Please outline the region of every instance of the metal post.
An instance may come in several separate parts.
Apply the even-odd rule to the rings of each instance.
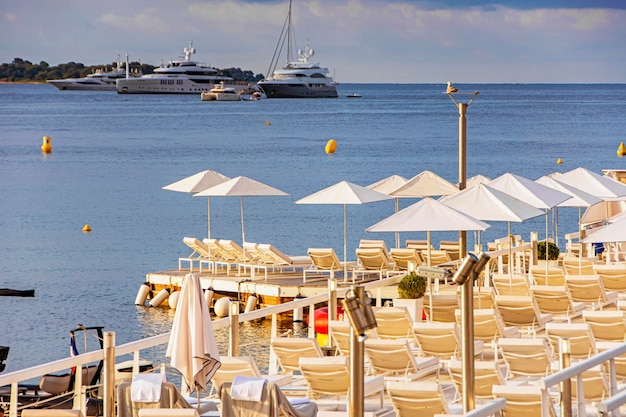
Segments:
[[[359,336],[352,325],[350,327],[350,384],[349,417],[363,417],[364,413],[364,341],[359,340]],[[355,293],[357,298],[362,302],[365,294],[362,286],[351,287]]]
[[[115,417],[115,399],[114,395],[115,381],[115,332],[104,332],[104,352],[103,383],[104,387],[103,402],[103,417]]]
[[[571,380],[567,379],[560,383],[561,394],[560,407],[563,417],[572,417],[571,388]],[[559,350],[560,354],[559,356],[561,369],[567,369],[570,365],[570,343],[569,338],[559,338]]]
[[[462,284],[462,298],[461,302],[462,320],[462,356],[463,378],[462,383],[464,395],[463,396],[463,412],[466,413],[474,409],[475,405],[474,376],[474,346],[473,323],[473,277]],[[456,105],[459,111],[459,140],[458,145],[459,157],[458,176],[459,190],[466,189],[467,173],[467,149],[466,126],[466,116],[467,108],[478,94],[476,91],[470,100],[466,103],[457,102],[453,95],[456,93],[448,93],[448,95]],[[467,255],[467,236],[466,231],[459,231],[460,255],[462,259]]]
[[[229,306],[229,356],[239,356],[239,303],[236,301],[230,303]]]
[[[332,346],[332,331],[330,325],[330,320],[336,320],[337,314],[337,289],[336,280],[330,279],[328,282],[328,325],[328,338],[327,345],[328,347]]]

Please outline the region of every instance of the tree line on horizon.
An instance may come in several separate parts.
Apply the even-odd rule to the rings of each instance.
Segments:
[[[43,83],[50,79],[81,78],[100,70],[104,69],[109,70],[117,68],[117,62],[103,65],[86,66],[81,63],[70,62],[51,67],[47,62],[42,61],[38,64],[34,64],[21,58],[14,58],[13,63],[4,63],[0,65],[0,81],[13,82],[39,82]],[[261,74],[255,74],[249,70],[243,70],[239,68],[232,67],[230,68],[218,69],[218,74],[232,77],[235,81],[256,82],[261,80],[265,77]],[[148,74],[153,72],[156,67],[148,64],[142,64],[138,62],[130,62],[129,65],[131,72],[139,72],[143,74]]]

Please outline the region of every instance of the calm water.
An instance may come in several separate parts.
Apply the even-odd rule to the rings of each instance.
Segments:
[[[231,177],[245,175],[288,192],[290,197],[245,198],[246,239],[253,242],[270,242],[288,254],[303,255],[308,247],[331,246],[343,257],[343,206],[299,206],[293,201],[345,179],[364,186],[396,173],[409,178],[428,168],[454,183],[458,178],[458,110],[438,85],[345,85],[341,85],[339,100],[264,100],[257,102],[203,103],[198,96],[119,95],[106,92],[61,92],[49,85],[0,85],[0,288],[36,289],[36,298],[0,297],[0,345],[11,346],[7,372],[65,357],[68,353],[68,331],[78,324],[99,325],[116,332],[117,344],[169,331],[173,311],[133,306],[136,291],[148,272],[176,267],[178,257],[189,252],[182,242],[183,236],[206,236],[206,199],[162,190],[161,186],[202,170],[213,169]],[[458,85],[464,91],[481,91],[467,113],[468,177],[481,174],[494,178],[509,171],[534,180],[558,170],[562,172],[582,166],[598,172],[603,168],[626,168],[615,152],[626,131],[626,85]],[[383,238],[393,247],[393,234],[365,234],[364,229],[393,213],[393,201],[348,207],[348,254],[353,254],[360,238]],[[241,240],[239,198],[212,198],[212,237]],[[575,232],[578,209],[560,209],[560,231]],[[544,218],[513,225],[513,232],[527,238],[530,230],[538,230],[543,238]],[[495,223],[483,236],[483,242],[506,235],[506,225]],[[53,154],[45,158],[40,151],[43,135],[52,137]],[[338,141],[337,153],[326,156],[324,146],[331,137]],[[441,233],[432,235],[435,242],[455,236]],[[401,239],[424,238],[424,233],[406,234]],[[346,99],[345,93],[362,93],[362,99]],[[89,235],[80,231],[86,222],[94,229]],[[401,200],[402,208],[417,200]]]

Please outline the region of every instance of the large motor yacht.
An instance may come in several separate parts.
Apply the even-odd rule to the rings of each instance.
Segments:
[[[237,85],[231,77],[218,75],[218,70],[199,62],[191,60],[191,56],[197,52],[191,42],[188,48],[184,48],[184,56],[179,59],[169,61],[167,65],[163,65],[155,69],[154,73],[144,75],[138,78],[126,78],[118,79],[116,83],[117,93],[124,93],[198,94],[211,89],[217,84],[224,82],[226,86],[234,88],[238,91],[247,88],[247,85]]]
[[[287,29],[282,32],[274,55],[276,58],[272,62],[268,71],[269,77],[257,83],[268,98],[334,98],[338,97],[336,85],[328,69],[322,67],[316,62],[309,62],[310,58],[314,55],[314,51],[307,45],[304,51],[299,50],[297,61],[292,58],[293,47],[292,12],[292,5],[290,0],[286,24]],[[287,63],[283,68],[276,69],[280,54],[279,50],[283,45],[287,45]]]
[[[99,69],[83,78],[75,78],[51,80],[46,81],[56,87],[60,90],[76,90],[99,91],[116,91],[116,80],[127,77],[125,66],[118,57],[116,68],[111,70]],[[128,77],[137,78],[140,74],[133,72],[129,72]]]

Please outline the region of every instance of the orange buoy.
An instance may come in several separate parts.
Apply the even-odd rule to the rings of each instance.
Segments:
[[[44,154],[50,153],[52,152],[51,141],[50,137],[46,136],[43,137],[43,142],[41,148],[41,149]]]
[[[271,124],[269,120],[265,120],[265,124],[266,126],[270,126]]]
[[[564,161],[560,158],[558,158],[556,162],[558,164],[562,164],[563,162]]]
[[[335,153],[337,147],[337,143],[334,139],[330,139],[327,143],[325,147],[325,151],[327,154],[331,154]]]
[[[626,148],[624,144],[624,142],[621,142],[618,148],[616,153],[620,158],[624,156],[626,153]]]
[[[86,223],[82,229],[83,232],[87,233],[91,231],[92,230],[90,226],[87,224]]]

